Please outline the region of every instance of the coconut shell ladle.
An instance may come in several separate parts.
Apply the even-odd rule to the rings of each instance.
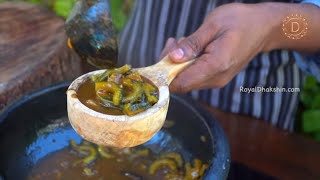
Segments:
[[[148,109],[133,116],[121,115],[110,115],[97,112],[82,104],[77,97],[77,90],[81,84],[88,80],[91,75],[102,74],[104,70],[93,71],[83,75],[74,80],[68,89],[67,94],[67,104],[69,121],[77,133],[87,140],[101,145],[122,148],[136,146],[144,143],[153,137],[162,127],[167,115],[170,95],[168,86],[178,73],[194,61],[193,60],[178,64],[172,63],[170,59],[167,56],[156,64],[148,67],[135,69],[144,77],[152,81],[159,90],[159,98],[158,102]]]

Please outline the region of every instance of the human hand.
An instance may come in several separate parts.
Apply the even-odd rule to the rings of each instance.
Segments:
[[[218,88],[225,86],[237,74],[244,68],[257,53],[268,50],[268,39],[274,28],[278,26],[273,19],[273,15],[260,5],[249,5],[237,3],[233,3],[218,7],[207,16],[198,30],[189,36],[178,41],[172,38],[169,38],[161,55],[162,57],[167,54],[173,62],[180,63],[194,58],[198,58],[193,64],[180,73],[170,85],[170,90],[174,92],[187,92],[195,89]]]

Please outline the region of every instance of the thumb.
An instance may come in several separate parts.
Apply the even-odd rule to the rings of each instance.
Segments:
[[[160,54],[159,58],[160,60],[164,58],[169,52],[176,47],[177,43],[176,39],[170,37],[166,42],[166,43],[161,53]]]
[[[195,32],[189,36],[180,41],[178,44],[169,54],[170,59],[174,62],[180,63],[181,62],[187,61],[195,58],[201,54],[201,53],[211,41],[212,41],[215,34],[213,31],[208,31],[211,29],[206,26],[209,26],[204,24]]]

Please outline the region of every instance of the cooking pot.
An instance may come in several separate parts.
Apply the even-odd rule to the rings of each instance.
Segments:
[[[0,117],[0,179],[11,180],[11,179],[18,180],[25,179],[32,168],[36,163],[47,155],[51,153],[67,147],[71,138],[80,143],[81,138],[72,128],[67,119],[66,96],[66,90],[71,82],[65,82],[38,91],[24,97],[1,112]],[[207,180],[226,179],[228,174],[230,163],[230,158],[229,145],[222,129],[216,120],[198,104],[187,96],[175,95],[171,95],[170,104],[167,119],[174,122],[173,126],[169,128],[163,128],[149,141],[142,145],[149,148],[156,153],[172,151],[181,153],[186,161],[190,161],[195,158],[198,158],[209,165],[203,179]]]

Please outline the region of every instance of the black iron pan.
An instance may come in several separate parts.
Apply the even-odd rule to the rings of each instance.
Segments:
[[[0,179],[11,180],[11,179],[18,180],[25,179],[31,169],[40,159],[53,152],[61,149],[67,146],[70,139],[74,139],[79,142],[82,138],[77,135],[68,122],[66,108],[66,92],[69,82],[68,82],[46,88],[26,96],[11,106],[2,111],[0,115]],[[204,180],[226,179],[228,174],[230,163],[230,155],[228,143],[222,129],[215,119],[207,112],[201,108],[196,102],[185,96],[172,95],[170,101],[170,107],[168,113],[167,119],[174,121],[175,125],[170,128],[164,128],[153,138],[143,145],[156,152],[173,151],[180,152],[187,161],[193,158],[198,158],[210,164],[205,176]],[[205,143],[199,139],[202,136],[206,137]]]

